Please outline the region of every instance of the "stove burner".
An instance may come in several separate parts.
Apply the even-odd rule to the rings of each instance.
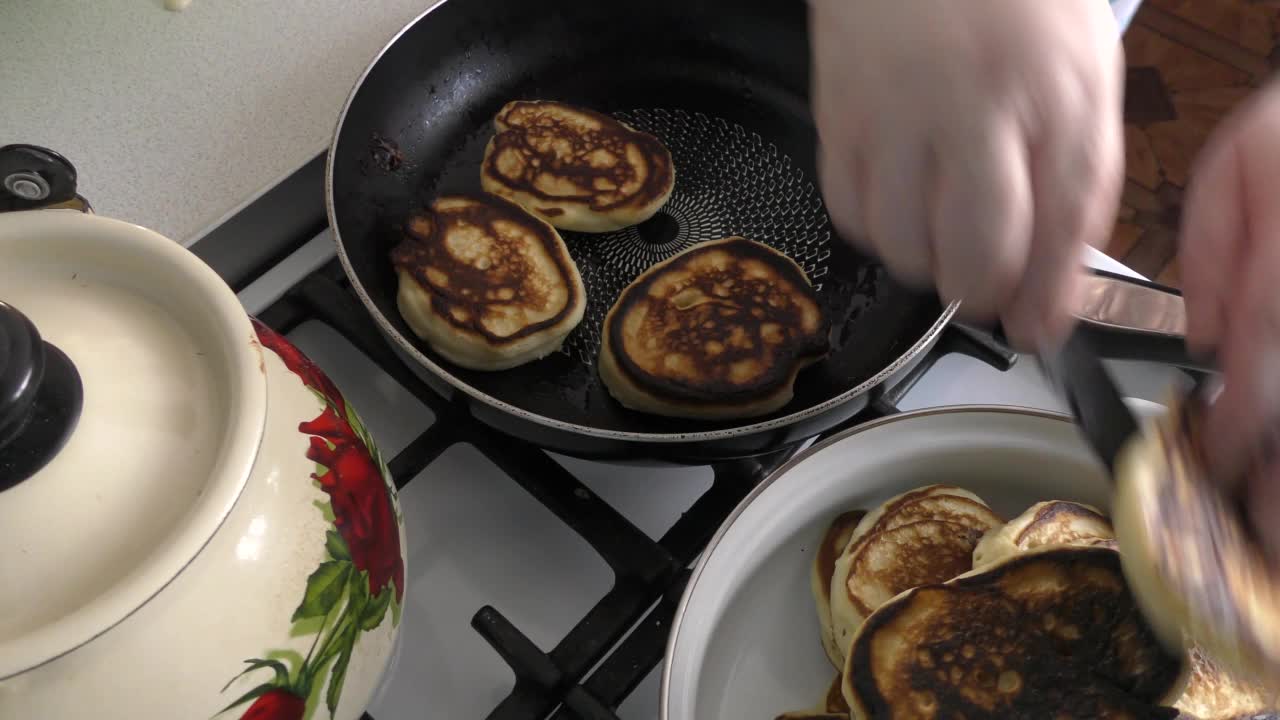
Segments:
[[[402,488],[456,443],[469,443],[590,544],[615,573],[612,588],[550,652],[543,652],[502,614],[489,605],[479,609],[470,622],[512,669],[517,679],[512,692],[485,716],[491,720],[618,720],[614,711],[662,660],[675,610],[688,579],[690,566],[723,522],[753,487],[797,453],[797,447],[785,447],[766,457],[715,464],[713,484],[656,543],[539,448],[496,432],[471,417],[467,408],[437,395],[393,353],[354,296],[335,260],[295,285],[258,318],[283,335],[313,318],[330,326],[432,410],[436,420],[388,464],[397,486]],[[862,413],[826,435],[897,411],[895,405],[941,356],[962,351],[1003,370],[1012,365],[1013,355],[983,336],[954,325],[908,375],[891,388],[880,392]],[[376,720],[366,712],[362,720]]]

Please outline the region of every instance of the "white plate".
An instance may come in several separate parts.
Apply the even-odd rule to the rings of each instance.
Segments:
[[[907,413],[861,426],[812,448],[761,484],[730,516],[699,561],[676,616],[667,653],[662,696],[662,717],[667,720],[770,720],[780,713],[813,707],[819,702],[836,673],[823,652],[809,578],[813,552],[831,518],[849,508],[872,508],[896,494],[930,483],[956,484],[976,492],[1004,517],[1012,518],[1036,502],[1051,499],[1073,500],[1108,508],[1110,488],[1102,469],[1067,416],[1009,407],[953,407]],[[1164,409],[1153,403],[1134,399],[1131,407],[1144,415]]]

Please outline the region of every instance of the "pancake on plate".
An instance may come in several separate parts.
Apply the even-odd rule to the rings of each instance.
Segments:
[[[975,568],[1001,561],[1021,552],[1051,545],[1100,546],[1116,548],[1115,537],[1110,521],[1096,508],[1079,503],[1055,500],[1037,503],[1002,527],[993,530],[983,537],[975,549],[973,559]]]
[[[605,114],[556,102],[546,101],[514,101],[504,106],[494,119],[496,133],[487,145],[481,168],[482,189],[507,197],[561,229],[595,233],[613,231],[648,220],[667,202],[674,187],[675,172],[669,150],[653,136],[635,130]]]
[[[567,335],[581,322],[585,307],[585,291],[579,272],[562,239],[553,227],[508,201],[491,194],[442,196],[426,211],[406,221],[403,239],[390,254],[399,281],[397,302],[400,313],[413,332],[449,361],[467,369],[492,371],[508,369],[543,357],[559,349]]]
[[[1184,657],[1169,653],[1143,618],[1127,585],[1116,550],[1094,547],[1053,547],[1026,553],[939,585],[913,588],[880,607],[864,623],[852,644],[841,687],[856,719],[964,717],[968,720],[1120,719],[1139,720],[1176,717],[1177,711],[1166,706],[1181,694],[1187,675]]]
[[[1245,509],[1208,478],[1201,436],[1207,406],[1199,393],[1190,396],[1172,395],[1166,413],[1150,420],[1146,429],[1124,448],[1115,467],[1116,491],[1113,506],[1113,519],[1128,577],[1153,624],[1173,647],[1191,638],[1235,677],[1256,682],[1280,693],[1280,570],[1259,545],[1244,517]]]
[[[623,291],[605,318],[599,364],[600,375],[611,395],[627,408],[652,414],[698,419],[737,419],[764,415],[780,409],[791,400],[796,376],[805,367],[824,358],[830,352],[830,322],[802,269],[787,256],[761,243],[738,237],[700,243],[648,269]]]
[[[1049,501],[1038,503],[1000,529],[987,533],[974,552],[974,568],[984,567],[1034,549],[1057,545],[1117,547],[1110,522],[1098,509],[1089,506],[1065,501]],[[1275,711],[1279,706],[1276,698],[1259,685],[1235,678],[1200,647],[1192,645],[1188,651],[1190,673],[1185,689],[1173,707],[1181,712],[1180,720],[1237,720]]]
[[[1280,711],[1280,699],[1260,685],[1235,678],[1200,647],[1193,647],[1189,650],[1190,676],[1186,688],[1174,706],[1181,714],[1178,720],[1242,720]]]
[[[843,654],[836,645],[832,634],[830,605],[831,579],[835,572],[835,564],[842,551],[848,544],[859,521],[867,514],[864,510],[854,510],[838,515],[828,527],[822,538],[811,566],[811,588],[815,601],[823,646],[829,660],[838,670],[842,665]]]
[[[855,528],[849,542],[836,560],[830,583],[831,641],[823,646],[833,649],[838,666],[843,668],[847,649],[865,618],[885,602],[906,590],[921,585],[945,582],[971,569],[973,549],[987,531],[1002,524],[1002,519],[974,494],[951,486],[935,485],[914,490],[890,499],[864,517]]]

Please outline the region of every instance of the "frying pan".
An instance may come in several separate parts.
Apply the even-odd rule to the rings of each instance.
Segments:
[[[806,3],[801,0],[542,0],[446,0],[420,16],[397,34],[359,78],[340,117],[327,161],[327,206],[342,265],[355,291],[395,350],[434,388],[466,404],[477,418],[503,432],[567,454],[599,458],[649,458],[700,463],[759,454],[817,435],[863,410],[871,392],[905,371],[936,342],[957,308],[895,283],[881,267],[835,235],[814,180],[817,139],[810,113]],[[562,232],[583,277],[589,301],[584,319],[559,353],[506,372],[467,371],[444,360],[409,330],[395,306],[396,278],[387,257],[407,216],[441,194],[479,191],[479,165],[497,110],[513,99],[554,99],[606,112],[659,137],[672,151],[677,180],[670,202],[652,221],[602,236]],[[832,320],[834,350],[827,360],[800,373],[792,402],[773,415],[736,422],[693,422],[627,411],[607,394],[594,368],[603,317],[622,289],[643,270],[695,243],[737,233],[787,252],[806,270]]]

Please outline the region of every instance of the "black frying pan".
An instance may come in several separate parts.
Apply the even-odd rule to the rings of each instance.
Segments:
[[[833,234],[815,182],[816,135],[809,112],[806,3],[801,0],[543,0],[448,0],[411,23],[377,57],[356,85],[338,124],[327,171],[328,209],[346,274],[384,333],[409,364],[438,389],[470,403],[476,416],[503,431],[562,452],[591,457],[652,457],[690,462],[754,455],[818,434],[862,410],[868,395],[932,346],[951,316],[935,295],[911,293]],[[441,193],[479,191],[479,162],[496,113],[506,101],[521,99],[556,99],[610,113],[661,138],[672,149],[677,175],[675,191],[667,207],[646,224],[604,236],[562,232],[583,275],[589,299],[586,317],[562,353],[509,371],[480,374],[447,363],[411,333],[395,306],[396,280],[387,256],[407,215]],[[739,233],[782,249],[806,268],[834,322],[834,351],[828,360],[801,373],[793,402],[774,415],[736,423],[686,422],[627,411],[608,395],[593,368],[601,321],[622,288],[644,269],[693,243]]]

